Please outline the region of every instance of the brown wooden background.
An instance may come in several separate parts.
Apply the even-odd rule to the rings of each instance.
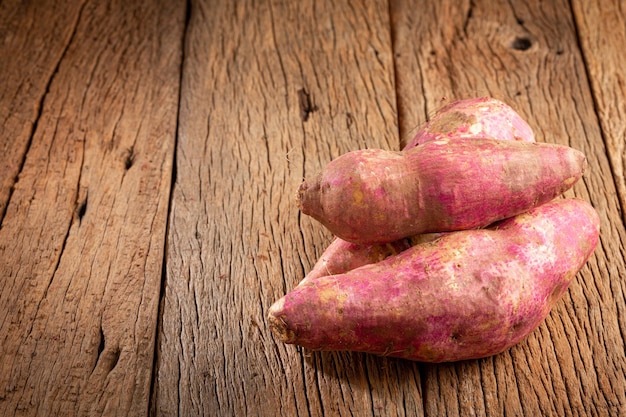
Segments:
[[[5,0],[0,3],[0,416],[118,415],[123,416],[611,416],[626,415],[626,231],[626,178],[626,6],[619,0],[586,1],[268,0],[245,1]],[[277,343],[264,323],[268,307],[302,278],[331,239],[329,233],[297,212],[292,197],[300,181],[343,152],[365,147],[399,149],[434,111],[452,99],[487,95],[506,101],[528,120],[539,141],[567,144],[588,154],[590,172],[569,194],[589,200],[602,219],[601,244],[546,321],[526,341],[500,355],[482,360],[433,365],[345,352],[312,352]]]

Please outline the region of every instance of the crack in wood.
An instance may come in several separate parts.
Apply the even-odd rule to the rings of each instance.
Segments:
[[[107,348],[108,343],[107,343],[105,334],[102,325],[99,326],[99,341],[94,366],[91,372],[92,375],[100,365],[105,374],[111,373],[118,363],[121,355],[121,351],[120,347],[116,345],[111,349]]]
[[[100,326],[99,331],[99,335],[100,341],[99,339],[99,344],[97,352],[97,359],[96,363],[98,361],[104,350],[105,346],[105,338],[102,326]]]
[[[167,279],[167,262],[168,258],[166,250],[164,253],[161,266],[161,274],[156,321],[155,340],[153,351],[152,364],[148,402],[148,415],[153,416],[157,415],[159,399],[159,369],[161,354],[160,347],[164,340],[163,331],[164,307],[165,303]],[[179,104],[174,130],[174,149],[172,155],[172,169],[170,181],[170,185],[164,239],[164,246],[166,249],[169,245],[168,241],[170,230],[170,214],[172,211],[172,205],[174,197],[174,189],[177,182],[177,152],[179,141],[180,115],[181,107]],[[179,72],[178,104],[182,102],[182,94],[183,76],[186,59],[187,43],[193,11],[191,0],[185,0],[185,14],[181,42],[181,50]],[[179,378],[177,385],[178,387],[178,397],[180,400],[181,392],[180,379],[181,371],[179,362],[178,374]]]
[[[129,170],[133,165],[135,161],[136,156],[134,152],[134,146],[132,146],[126,150],[124,158],[124,166],[125,170]]]
[[[77,211],[77,215],[79,223],[79,224],[82,223],[82,220],[86,213],[88,202],[88,193],[86,193],[85,196],[84,200],[79,204],[78,203]]]
[[[467,31],[471,18],[472,20],[474,7],[475,6],[474,2],[470,0],[468,8],[463,25],[463,32],[467,38],[468,34],[468,29]]]
[[[304,87],[297,91],[298,97],[298,102],[300,107],[301,117],[303,122],[307,122],[310,116],[310,114],[318,110],[317,106],[313,104],[310,94]]]
[[[11,201],[15,188],[15,184],[18,182],[20,173],[23,171],[33,140],[35,134],[37,130],[39,122],[43,114],[44,102],[50,91],[52,83],[59,71],[60,65],[63,61],[71,44],[72,44],[77,31],[78,25],[80,21],[85,3],[83,3],[80,8],[74,26],[67,42],[59,57],[59,58],[51,72],[43,93],[37,105],[37,113],[32,123],[24,151],[22,156],[18,163],[18,168],[12,180],[13,184],[9,189],[5,207],[0,206],[0,228],[1,226]]]

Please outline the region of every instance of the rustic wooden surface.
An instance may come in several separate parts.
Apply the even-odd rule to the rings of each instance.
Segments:
[[[0,119],[4,121],[0,141],[3,150],[1,179],[11,178],[11,186],[2,188],[2,200],[8,202],[0,224],[0,416],[112,415],[145,415],[148,409],[168,205],[171,186],[185,10],[184,4],[117,1],[109,2],[3,2],[0,18],[2,99]],[[42,53],[48,43],[54,49]]]
[[[626,99],[626,72],[623,68],[623,64],[626,60],[626,23],[626,11],[621,0],[605,0],[598,2],[590,2],[582,0],[572,1],[575,21],[579,31],[586,35],[579,38],[585,61],[597,114],[600,122],[602,136],[608,150],[608,157],[612,167],[613,175],[621,204],[623,218],[626,223]]]
[[[541,2],[388,0],[254,1],[24,1],[0,2],[0,387],[0,416],[148,415],[451,416],[608,416],[626,415],[626,254],[624,162],[626,158],[625,37],[626,11],[618,0]],[[399,149],[438,108],[453,99],[490,94],[509,103],[530,122],[539,141],[567,144],[588,154],[589,174],[567,194],[589,200],[601,215],[601,244],[544,323],[522,343],[493,358],[450,364],[424,364],[348,352],[312,352],[276,342],[264,322],[268,307],[301,279],[333,237],[294,208],[293,195],[300,180],[347,150],[369,147]]]

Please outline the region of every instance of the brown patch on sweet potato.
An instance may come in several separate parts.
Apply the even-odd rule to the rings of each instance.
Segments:
[[[433,123],[429,126],[428,131],[436,133],[445,133],[454,131],[462,126],[469,126],[477,122],[476,116],[472,115],[468,115],[462,112],[458,111],[454,111],[449,113],[448,113],[433,121]]]

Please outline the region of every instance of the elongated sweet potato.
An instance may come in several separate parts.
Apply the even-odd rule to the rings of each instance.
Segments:
[[[420,129],[416,135],[404,148],[404,151],[433,140],[446,139],[459,139],[477,137],[528,142],[535,142],[533,131],[524,119],[508,105],[499,100],[489,97],[482,97],[455,101],[442,108]]]
[[[351,350],[431,362],[454,361],[495,355],[521,341],[541,323],[557,300],[563,295],[573,278],[586,262],[598,243],[599,233],[599,219],[594,209],[585,201],[577,199],[557,199],[487,229],[462,231],[450,233],[432,242],[418,245],[378,263],[364,266],[339,275],[321,277],[299,285],[270,308],[268,319],[273,332],[282,342],[319,350]]]
[[[461,141],[440,140],[428,142],[403,153],[372,149],[350,152],[331,161],[322,172],[315,177],[302,183],[297,194],[297,203],[302,212],[318,220],[337,236],[352,243],[365,244],[390,242],[422,233],[462,230],[483,227],[495,221],[518,214],[552,199],[571,187],[583,174],[586,164],[585,154],[566,146],[483,139],[465,139]]]
[[[408,150],[429,141],[443,139],[460,139],[481,137],[486,139],[509,140],[528,142],[534,142],[535,138],[532,130],[525,120],[509,106],[501,101],[490,97],[482,97],[455,101],[442,108],[421,128],[413,139],[402,150]],[[355,244],[336,237],[327,248],[305,278],[308,280],[327,275],[343,273],[355,268],[372,263],[378,262],[388,256],[394,255],[416,243],[431,240],[439,236],[439,234],[416,235],[410,241],[405,239],[388,244]]]

